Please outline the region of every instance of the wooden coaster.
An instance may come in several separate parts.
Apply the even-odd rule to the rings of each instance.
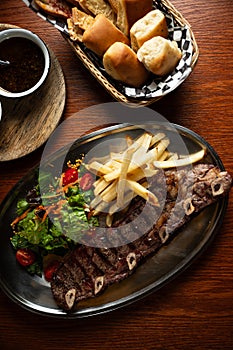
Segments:
[[[60,65],[52,50],[49,48],[51,59],[51,65],[49,74],[44,85],[34,93],[19,99],[7,98],[0,96],[0,100],[2,105],[2,119],[0,122],[0,161],[7,161],[19,158],[32,152],[45,143],[58,124],[64,110],[66,95],[65,79]],[[0,24],[0,30],[15,28],[13,25]]]

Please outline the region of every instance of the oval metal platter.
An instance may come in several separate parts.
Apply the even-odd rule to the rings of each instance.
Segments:
[[[78,318],[87,317],[111,311],[129,304],[157,290],[172,280],[186,269],[205,249],[212,240],[221,225],[227,206],[227,197],[205,209],[195,217],[184,227],[179,232],[170,243],[163,247],[153,255],[146,259],[144,263],[139,266],[131,276],[119,283],[108,287],[103,294],[79,303],[78,309],[73,313],[67,314],[56,305],[50,289],[50,285],[43,277],[31,276],[16,262],[15,255],[10,242],[12,231],[10,225],[16,215],[16,204],[19,198],[23,198],[27,192],[37,181],[38,168],[35,168],[16,184],[8,194],[0,206],[0,285],[2,289],[14,302],[31,311],[42,315],[61,318]],[[88,152],[99,143],[129,134],[134,136],[142,130],[135,125],[121,124],[101,129],[81,138],[74,143],[65,158],[69,160],[76,159],[81,154]],[[224,171],[223,164],[214,150],[207,142],[198,135],[183,127],[172,124],[190,152],[198,151],[203,145],[208,150],[204,162],[212,163]],[[57,152],[51,157],[51,161],[64,157],[64,149]]]

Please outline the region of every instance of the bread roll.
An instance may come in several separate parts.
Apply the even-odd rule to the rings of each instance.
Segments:
[[[114,42],[119,41],[129,45],[129,39],[109,20],[104,16],[104,15],[100,14],[95,17],[94,23],[84,32],[83,37],[83,42],[85,45],[99,56],[102,56],[105,52]]]
[[[159,36],[157,36],[145,42],[137,52],[137,56],[140,62],[144,64],[147,69],[156,75],[161,76],[165,75],[173,71],[176,66],[182,55],[182,54],[175,41],[171,41]]]
[[[152,2],[152,0],[119,0],[118,4],[117,21],[117,25],[123,33],[127,36],[129,36],[130,29],[133,24],[139,19],[145,15],[150,11],[153,9]]]
[[[143,64],[138,60],[135,52],[128,46],[123,43],[119,42],[115,42],[106,52],[103,57],[103,64],[106,71],[109,75],[115,79],[124,83],[127,85],[135,87],[140,87],[148,79],[149,73],[145,68]]]
[[[136,51],[141,47],[144,42],[150,39],[155,36],[161,36],[165,38],[169,37],[168,36],[168,29],[165,16],[164,15],[160,10],[152,10],[147,14],[136,22],[133,25],[130,30],[131,47],[132,47],[134,51]]]

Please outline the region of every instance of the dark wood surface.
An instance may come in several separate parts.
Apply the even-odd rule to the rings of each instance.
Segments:
[[[62,349],[133,349],[160,350],[179,349],[215,349],[233,349],[233,206],[231,193],[227,212],[222,226],[213,242],[202,256],[180,276],[157,292],[131,305],[108,314],[87,319],[67,320],[60,320],[43,317],[24,310],[9,299],[4,293],[0,291],[0,348],[4,350],[20,349],[24,350],[33,349]],[[149,107],[159,112],[170,121],[187,127],[203,136],[216,150],[228,171],[233,172],[233,94],[232,90],[233,74],[232,48],[233,44],[233,0],[191,1],[172,0],[175,6],[191,24],[200,50],[199,61],[193,73],[178,89]],[[83,108],[113,100],[84,68],[71,50],[67,43],[57,30],[30,11],[21,0],[10,1],[2,0],[0,4],[0,22],[16,25],[29,29],[40,35],[51,48],[60,62],[65,76],[67,93],[66,104],[62,120],[67,119]],[[2,200],[15,183],[40,160],[43,146],[24,158],[0,164],[0,200]],[[102,124],[105,120],[88,120],[80,118],[79,123],[80,134]],[[61,137],[69,138],[68,132]]]

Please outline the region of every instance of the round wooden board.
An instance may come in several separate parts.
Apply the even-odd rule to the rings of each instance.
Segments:
[[[18,99],[7,98],[0,96],[2,107],[2,119],[0,122],[0,161],[7,161],[17,159],[30,153],[42,145],[47,140],[58,124],[64,110],[66,95],[65,79],[60,65],[52,50],[49,48],[51,59],[51,65],[49,74],[45,83],[41,88],[31,95]],[[14,25],[0,24],[0,30],[15,28]]]

